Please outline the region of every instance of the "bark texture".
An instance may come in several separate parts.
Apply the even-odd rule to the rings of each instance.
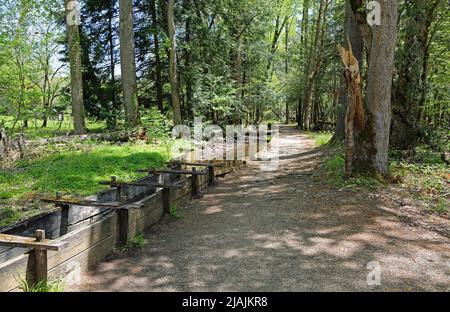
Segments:
[[[119,0],[120,12],[120,37],[121,71],[125,118],[127,125],[131,126],[135,126],[139,124],[139,113],[137,91],[136,74],[135,51],[133,25],[133,7],[132,0]]]
[[[174,17],[174,0],[168,0],[167,12],[168,32],[170,43],[171,43],[169,51],[169,63],[170,71],[169,69],[170,78],[172,99],[173,113],[173,117],[174,125],[181,125],[182,123],[181,110],[179,92],[179,86],[177,68],[177,60],[175,28]]]
[[[81,59],[81,50],[79,30],[78,25],[69,17],[74,15],[74,11],[73,2],[69,0],[64,0],[65,5],[67,34],[70,67],[71,85],[72,111],[74,126],[74,134],[78,135],[86,133],[85,119],[85,115],[83,97],[82,64]]]
[[[388,159],[389,139],[391,123],[391,113],[392,81],[394,65],[394,54],[397,37],[398,5],[397,0],[381,2],[381,25],[372,27],[369,65],[366,98],[366,121],[364,129],[359,133],[357,141],[358,150],[356,153],[356,159],[358,166],[366,171],[375,174],[388,175]]]

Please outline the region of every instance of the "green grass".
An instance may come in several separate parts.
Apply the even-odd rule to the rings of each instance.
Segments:
[[[0,228],[16,222],[20,220],[22,216],[19,212],[11,208],[7,208],[9,207],[5,208],[0,208]]]
[[[345,158],[339,151],[336,154],[327,158],[324,164],[324,168],[327,176],[326,179],[328,183],[335,185],[339,187],[344,187],[356,189],[359,187],[362,187],[370,189],[375,189],[377,186],[382,185],[382,181],[380,181],[375,178],[359,174],[354,177],[345,180],[344,170],[345,164]]]
[[[51,138],[52,137],[64,135],[69,132],[73,131],[73,123],[70,118],[66,118],[62,123],[60,128],[60,122],[56,120],[48,120],[48,124],[46,128],[41,128],[42,124],[42,120],[29,119],[29,127],[21,129],[22,122],[18,122],[14,130],[14,133],[22,132],[27,139]],[[98,122],[90,120],[86,120],[86,127],[90,133],[96,133],[103,132],[107,125],[103,122]],[[11,128],[13,123],[14,118],[7,116],[0,116],[0,124],[5,121],[5,126],[7,130]]]
[[[95,146],[91,144],[82,150],[74,151],[64,151],[35,160],[19,162],[14,170],[0,171],[0,199],[9,200],[29,199],[38,194],[53,194],[57,191],[77,196],[85,196],[94,194],[106,187],[98,185],[98,181],[109,180],[112,175],[117,176],[120,180],[131,181],[143,176],[137,170],[150,167],[161,167],[169,158],[167,149],[163,146],[139,145],[124,145],[120,146],[106,145]]]
[[[131,242],[131,248],[135,250],[142,250],[145,246],[145,239],[143,234],[142,233],[138,233],[133,239]]]
[[[170,207],[170,215],[176,219],[178,219],[182,218],[182,216],[178,211],[177,206],[176,204],[172,204]]]
[[[400,161],[392,161],[390,170],[393,176],[397,177],[402,188],[409,190],[414,196],[418,200],[424,203],[425,210],[429,212],[436,212],[442,214],[449,213],[450,201],[447,196],[450,192],[450,172],[447,165],[443,163],[440,159],[435,158],[434,164],[431,158],[427,158],[423,163],[412,163],[404,160]]]
[[[315,140],[316,145],[321,146],[323,146],[327,144],[331,139],[333,135],[330,133],[322,133],[308,132],[308,137]]]
[[[406,190],[418,201],[423,204],[425,212],[444,214],[450,213],[450,201],[448,196],[450,193],[450,172],[447,165],[443,163],[440,158],[428,151],[425,152],[417,152],[411,159],[404,159],[392,158],[390,165],[390,173],[393,181],[396,181],[402,189]],[[379,179],[362,175],[361,174],[349,179],[344,179],[344,174],[345,158],[341,150],[336,150],[333,154],[326,159],[323,167],[325,171],[327,183],[340,187],[346,187],[352,189],[364,188],[374,190],[389,182]]]
[[[62,279],[51,281],[44,280],[39,282],[35,285],[30,285],[26,279],[22,278],[19,276],[17,279],[19,283],[19,288],[24,292],[40,293],[51,292],[63,292],[64,290],[64,284]]]

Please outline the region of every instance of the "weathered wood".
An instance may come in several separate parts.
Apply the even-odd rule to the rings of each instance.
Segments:
[[[207,175],[207,173],[203,171],[197,172],[185,170],[166,170],[148,169],[142,169],[144,170],[140,170],[137,172],[145,173],[164,174],[170,174],[189,175]]]
[[[47,281],[48,272],[47,251],[47,250],[35,248],[33,251],[35,259],[35,282],[36,284],[40,282]],[[44,242],[45,240],[45,231],[43,230],[37,230],[36,233],[36,241],[39,242]]]
[[[108,207],[113,208],[118,207],[123,203],[119,202],[103,202],[87,200],[65,199],[42,198],[41,198],[40,200],[43,202],[48,203],[52,203],[56,205],[65,206],[69,205],[72,206],[80,206],[99,207]]]
[[[129,210],[127,209],[122,209],[118,211],[119,232],[119,243],[122,245],[126,245],[129,241],[130,238],[129,233]]]
[[[176,185],[165,184],[161,183],[142,183],[128,182],[114,181],[116,182],[108,181],[100,181],[99,184],[102,185],[108,185],[112,187],[127,186],[146,187],[166,188],[170,188],[177,187]]]
[[[209,169],[209,185],[214,185],[216,184],[215,175],[215,167],[213,166],[211,166],[207,169]]]
[[[170,189],[168,188],[164,188],[162,191],[162,197],[163,209],[164,213],[169,214],[170,214]]]
[[[191,177],[192,185],[192,197],[195,198],[199,197],[200,193],[199,186],[199,181],[197,173],[197,169],[195,167],[191,169],[193,173]]]
[[[17,236],[13,235],[4,234],[0,234],[0,244],[12,247],[29,248],[39,249],[44,250],[53,250],[58,251],[67,246],[62,242],[46,240],[45,237],[43,240],[39,241],[34,238]]]
[[[135,183],[120,182],[115,177],[105,184],[114,186],[114,182],[121,187],[132,203],[128,205],[120,203],[115,190],[107,190],[106,196],[99,195],[91,198],[100,200],[66,200],[59,196],[59,200],[50,199],[52,203],[57,203],[63,208],[69,206],[70,220],[56,219],[51,223],[60,222],[65,222],[68,227],[68,234],[61,238],[63,244],[70,243],[70,248],[60,252],[50,251],[45,255],[47,267],[44,271],[44,265],[40,265],[41,272],[49,270],[49,276],[68,273],[73,263],[81,261],[82,271],[86,270],[88,266],[98,262],[111,251],[115,243],[128,241],[132,236],[159,221],[164,211],[169,212],[171,204],[189,201],[194,192],[200,193],[200,188],[211,183],[213,173],[214,178],[222,172],[228,173],[234,161],[227,161],[220,164],[199,164],[184,162],[185,166],[207,167],[199,172],[197,167],[192,170],[181,170],[181,164],[166,170],[149,169],[143,172],[168,174],[172,185],[166,183],[156,184],[156,188],[162,187],[160,191],[148,188],[154,180],[155,176],[151,175]],[[18,286],[16,279],[17,273],[31,281],[44,279],[43,273],[37,279],[35,251],[14,258],[7,262],[0,263],[0,290],[10,290]],[[35,249],[32,246],[25,249],[13,248],[20,251],[25,252]],[[129,213],[124,218],[120,208]],[[94,228],[88,225],[93,224],[93,220],[98,220]],[[126,232],[127,238],[119,237]],[[142,199],[136,199],[138,196],[146,196]],[[164,195],[168,199],[164,205]],[[191,175],[191,177],[182,177],[182,175]],[[76,211],[76,218],[71,215]],[[121,217],[128,220],[119,221]],[[42,253],[39,258],[44,259]],[[133,194],[129,194],[130,189]]]
[[[185,166],[192,166],[205,167],[209,167],[214,166],[219,167],[223,166],[223,164],[211,163],[195,163],[189,162],[175,161],[171,161],[173,162],[169,162],[169,164],[177,164]]]

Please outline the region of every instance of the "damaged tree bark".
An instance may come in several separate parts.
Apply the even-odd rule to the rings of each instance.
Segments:
[[[361,87],[361,79],[358,60],[353,54],[350,40],[347,37],[349,49],[348,50],[339,45],[338,44],[338,49],[345,68],[344,74],[346,82],[348,95],[347,98],[347,110],[345,122],[346,159],[345,164],[345,175],[347,179],[352,176],[352,168],[354,144],[354,127],[356,126],[358,130],[364,129],[364,111],[362,102]]]

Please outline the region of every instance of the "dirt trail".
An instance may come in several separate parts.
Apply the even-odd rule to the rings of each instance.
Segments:
[[[399,217],[391,213],[385,203],[362,192],[358,193],[327,186],[315,169],[321,153],[310,139],[291,128],[281,128],[280,168],[272,173],[260,172],[260,162],[250,162],[248,166],[226,177],[216,187],[206,190],[202,199],[196,200],[180,211],[184,218],[176,221],[166,220],[146,233],[147,245],[139,255],[110,260],[100,264],[83,278],[83,286],[70,289],[76,291],[374,291],[450,290],[450,240],[435,232],[403,223]],[[381,286],[368,286],[368,264],[377,260],[381,269]]]

